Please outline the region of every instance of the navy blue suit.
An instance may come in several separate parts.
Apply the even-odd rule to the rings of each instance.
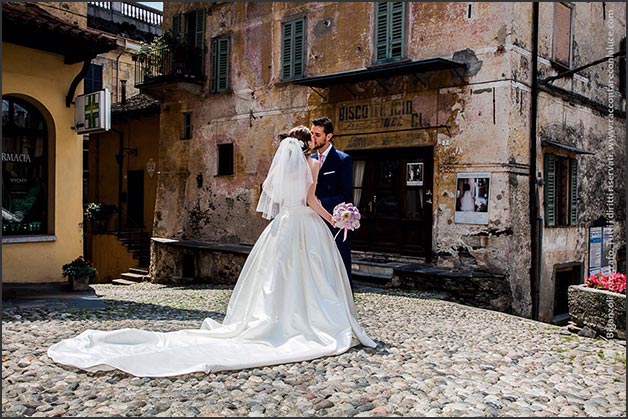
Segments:
[[[336,205],[343,202],[348,203],[352,203],[353,199],[353,171],[352,158],[347,154],[338,150],[332,146],[320,169],[318,176],[318,183],[316,189],[316,195],[325,209],[332,214]],[[351,230],[347,236],[347,240],[343,242],[343,234],[342,232],[336,237],[336,242],[344,263],[352,289],[353,289],[351,270]],[[331,230],[334,236],[339,230],[326,223]],[[318,159],[318,154],[314,153],[311,158]]]

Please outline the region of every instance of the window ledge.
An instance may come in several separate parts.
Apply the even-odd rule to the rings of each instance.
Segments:
[[[49,242],[56,241],[56,235],[25,235],[23,236],[11,236],[2,238],[2,243],[18,243],[39,242]]]

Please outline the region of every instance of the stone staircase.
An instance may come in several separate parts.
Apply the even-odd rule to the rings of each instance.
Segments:
[[[150,279],[148,268],[137,267],[135,268],[130,268],[128,272],[122,273],[120,278],[112,280],[112,283],[116,285],[130,285],[138,282],[149,281]]]
[[[150,233],[143,231],[122,231],[118,233],[118,238],[122,243],[132,254],[134,258],[138,260],[138,267],[147,268],[150,262]]]

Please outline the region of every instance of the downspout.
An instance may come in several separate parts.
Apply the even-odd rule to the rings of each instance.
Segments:
[[[542,218],[540,210],[540,200],[537,177],[537,124],[538,102],[538,42],[539,20],[539,4],[536,2],[532,2],[532,36],[531,53],[532,57],[530,117],[529,150],[530,154],[529,173],[529,211],[530,233],[530,252],[531,256],[530,271],[530,289],[532,301],[532,319],[539,320],[541,265],[542,243],[541,237],[542,231]]]

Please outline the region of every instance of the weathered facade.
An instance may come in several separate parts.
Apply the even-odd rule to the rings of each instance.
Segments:
[[[619,91],[620,58],[614,59],[614,80],[609,81],[608,62],[560,75],[606,57],[609,29],[615,38],[614,53],[625,35],[624,3],[539,3],[537,26],[532,3],[317,2],[313,3],[164,3],[164,23],[204,52],[201,67],[205,78],[179,76],[144,80],[139,87],[162,98],[159,175],[154,230],[155,239],[150,271],[155,281],[166,281],[186,270],[199,277],[209,277],[193,265],[206,247],[201,243],[252,244],[267,223],[254,213],[261,185],[276,147],[275,134],[301,123],[309,126],[313,118],[326,114],[335,122],[335,146],[349,153],[354,159],[354,201],[363,215],[362,226],[352,237],[356,256],[427,263],[464,272],[490,272],[503,279],[504,311],[552,322],[567,297],[565,283],[582,281],[588,269],[589,226],[606,213],[605,177],[599,170],[611,153],[616,162],[624,162],[625,97],[615,95],[615,115],[607,119],[608,85]],[[615,164],[615,247],[625,244],[622,220],[624,166]],[[614,124],[610,137],[608,120]],[[555,81],[543,80],[560,74]]]
[[[91,218],[86,216],[85,254],[99,271],[93,282],[107,282],[119,278],[133,268],[148,268],[149,248],[154,212],[158,155],[159,119],[160,106],[157,100],[141,94],[135,87],[136,79],[134,58],[141,45],[150,43],[155,37],[161,34],[161,12],[142,5],[129,2],[91,2],[85,7],[88,27],[117,37],[118,48],[106,54],[101,54],[92,61],[85,85],[85,93],[107,88],[111,93],[112,108],[111,113],[112,127],[108,132],[91,133],[84,137],[86,163],[84,167],[84,206],[99,204],[104,211]],[[142,278],[143,271],[129,274],[136,279]]]

